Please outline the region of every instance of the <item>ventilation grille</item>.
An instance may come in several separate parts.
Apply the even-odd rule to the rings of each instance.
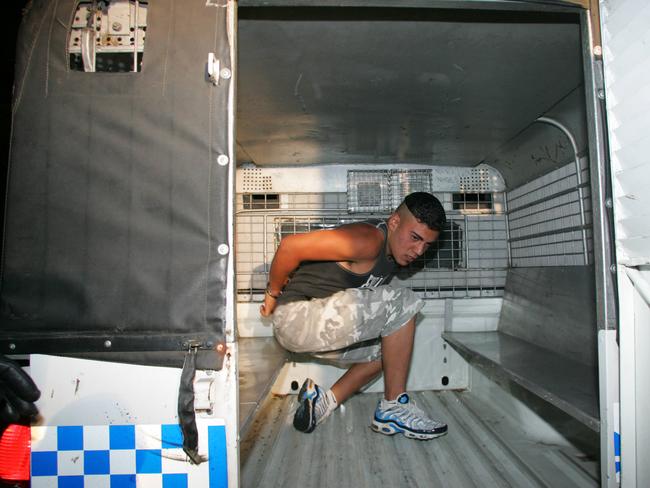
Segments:
[[[348,212],[353,213],[369,212],[374,213],[385,213],[393,211],[401,202],[405,196],[413,192],[421,191],[432,192],[432,171],[427,169],[419,170],[350,170],[347,174],[347,184]]]
[[[255,193],[272,191],[273,187],[272,180],[272,176],[268,175],[262,175],[262,168],[251,168],[249,169],[244,169],[240,170],[240,173],[242,181],[242,191],[245,193]]]
[[[472,193],[487,192],[491,191],[491,186],[490,184],[491,180],[488,168],[472,168],[467,176],[460,176],[459,192],[468,192]]]

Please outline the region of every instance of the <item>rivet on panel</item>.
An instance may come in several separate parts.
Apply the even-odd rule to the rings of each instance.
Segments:
[[[220,255],[224,255],[228,254],[229,250],[229,246],[226,244],[222,244],[218,246],[217,250]]]
[[[226,79],[230,79],[232,74],[229,68],[224,68],[222,70],[221,68],[220,74],[221,78]]]
[[[107,348],[111,348],[112,346],[112,342],[110,340],[106,340],[104,343],[104,347]]]
[[[217,161],[219,165],[224,166],[228,164],[229,163],[229,159],[228,156],[221,154],[223,155],[218,156]]]
[[[16,349],[16,345],[14,343],[10,343],[9,345],[9,349],[11,350],[15,350]]]

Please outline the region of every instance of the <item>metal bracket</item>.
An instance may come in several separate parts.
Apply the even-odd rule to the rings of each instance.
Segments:
[[[83,63],[85,72],[96,72],[96,67],[95,63],[96,59],[95,32],[90,28],[84,28],[81,32],[81,50]]]
[[[208,63],[207,68],[209,80],[216,86],[220,85],[219,84],[220,76],[220,60],[215,57],[214,53],[209,53],[208,58]]]
[[[593,59],[594,71],[594,85],[598,99],[603,100],[605,99],[605,91],[604,68],[602,59]]]
[[[227,67],[221,67],[221,63],[219,59],[217,59],[214,53],[209,53],[208,58],[207,68],[208,76],[209,80],[216,86],[218,86],[220,81],[222,78],[227,80],[231,78],[232,74],[231,70]]]
[[[187,349],[189,352],[192,349],[198,350],[205,347],[211,347],[211,345],[210,345],[198,340],[191,339],[182,343],[182,345],[183,349]]]
[[[214,406],[214,399],[211,393],[215,378],[212,372],[203,372],[197,371],[194,382],[194,408],[196,412],[205,413],[209,415],[211,414]]]

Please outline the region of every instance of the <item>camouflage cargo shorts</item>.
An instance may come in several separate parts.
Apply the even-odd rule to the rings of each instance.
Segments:
[[[307,353],[320,359],[343,364],[370,362],[381,358],[381,337],[390,335],[406,324],[412,317],[420,311],[424,304],[410,289],[384,285],[373,288],[356,288],[343,290],[325,298],[299,301],[278,305],[273,314],[273,327],[276,339],[284,348],[297,353]]]

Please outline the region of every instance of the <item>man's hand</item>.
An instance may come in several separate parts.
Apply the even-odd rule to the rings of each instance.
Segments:
[[[38,414],[38,410],[34,403],[40,396],[40,392],[31,378],[23,370],[17,363],[1,355],[0,356],[0,424],[16,423],[22,420],[29,420]]]
[[[275,308],[276,304],[276,298],[272,297],[266,292],[264,296],[264,301],[260,308],[260,314],[264,317],[269,317],[273,312]]]

